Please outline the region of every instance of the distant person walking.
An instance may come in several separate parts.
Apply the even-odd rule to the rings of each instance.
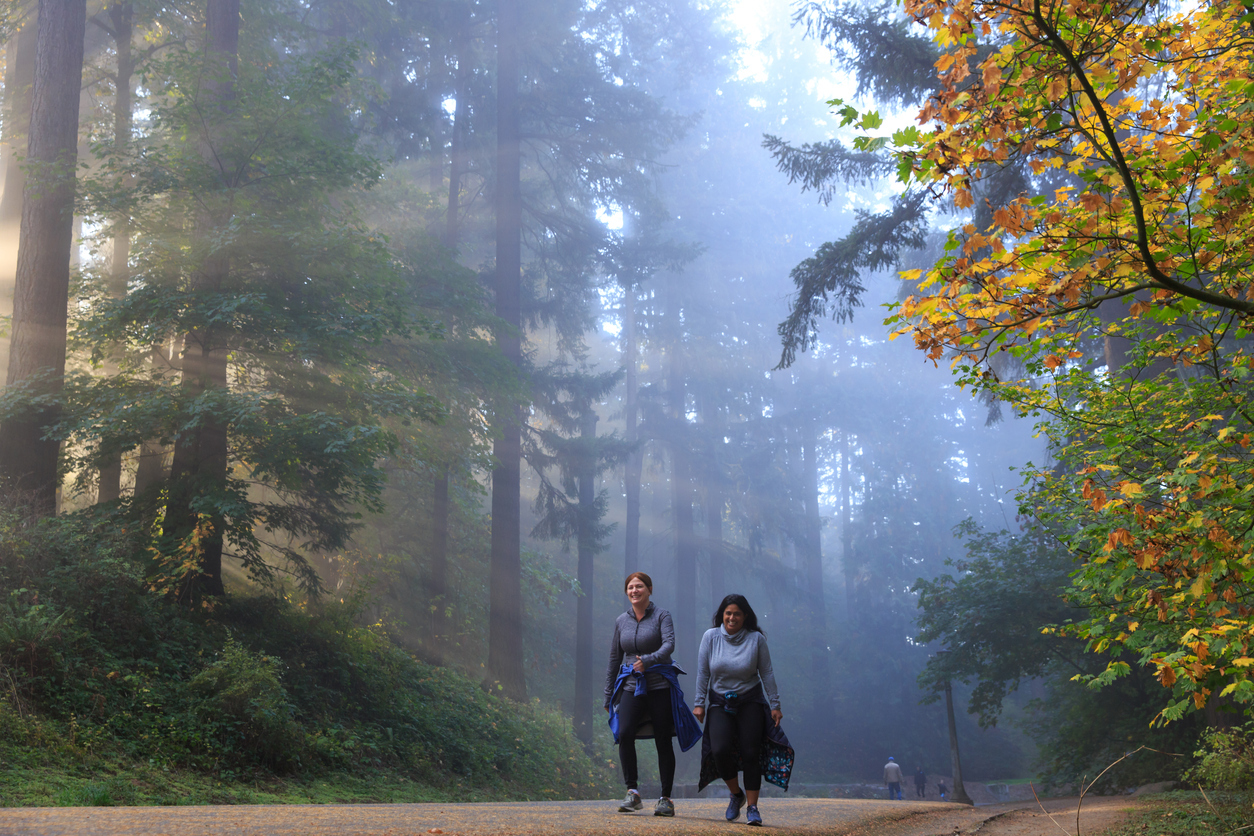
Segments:
[[[889,800],[902,800],[901,781],[902,783],[902,771],[899,765],[895,761],[893,757],[889,757],[888,761],[884,768],[884,780],[888,787],[888,794]]]
[[[700,730],[684,702],[676,676],[683,671],[670,660],[676,644],[671,614],[650,602],[653,586],[650,576],[637,571],[627,577],[624,590],[631,605],[615,622],[605,687],[605,708],[609,715],[610,728],[618,745],[627,794],[618,808],[619,812],[636,812],[644,807],[638,791],[638,769],[635,739],[652,737],[656,748],[662,788],[653,813],[657,816],[675,816],[671,799],[676,763],[671,738],[679,734],[682,751],[688,751],[700,738]]]
[[[914,781],[917,797],[921,799],[925,798],[927,778],[921,766],[919,766],[914,775]]]
[[[782,711],[766,638],[758,625],[756,614],[742,594],[726,595],[713,616],[712,625],[700,642],[693,715],[705,724],[699,786],[701,790],[717,777],[725,782],[731,795],[725,818],[735,822],[747,800],[746,820],[749,825],[762,826],[762,818],[757,807],[763,778],[786,790],[792,769],[794,753],[780,726]],[[743,791],[737,778],[740,771],[744,776]]]
[[[938,790],[939,796],[941,801],[945,801],[947,794],[948,790],[945,781],[942,779],[938,781]]]

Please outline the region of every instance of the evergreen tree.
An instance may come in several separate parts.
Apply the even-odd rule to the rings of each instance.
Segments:
[[[60,415],[55,403],[62,389],[65,370],[70,255],[78,141],[79,107],[86,12],[85,0],[62,0],[42,4],[32,93],[28,163],[35,168],[24,185],[7,386],[28,396],[24,408],[9,411],[0,427],[0,475],[13,486],[30,492],[32,506],[40,515],[55,515],[59,440],[51,435]]]
[[[80,342],[101,358],[116,346],[126,347],[117,378],[78,383],[63,432],[75,442],[70,468],[97,463],[150,437],[155,427],[176,452],[168,488],[135,495],[125,506],[144,516],[157,508],[155,537],[169,582],[181,595],[221,593],[220,549],[230,550],[253,576],[266,581],[283,564],[309,589],[320,588],[307,556],[343,546],[357,526],[360,509],[378,510],[383,477],[378,457],[394,448],[395,438],[380,423],[388,413],[437,418],[441,409],[419,390],[374,364],[369,346],[418,329],[387,249],[363,227],[346,195],[377,180],[378,164],[355,149],[352,134],[324,129],[345,113],[339,97],[351,76],[354,53],[346,48],[277,63],[260,60],[271,46],[251,40],[236,70],[231,35],[239,13],[223,8],[212,50],[174,53],[161,62],[167,86],[143,148],[112,159],[94,185],[90,205],[104,219],[126,214],[145,242],[134,258],[135,287],[123,298],[97,293],[77,331]],[[146,347],[172,340],[182,345],[182,367],[155,367],[142,361]]]
[[[579,593],[575,622],[574,719],[575,734],[589,746],[592,742],[597,667],[593,653],[593,623],[594,557],[606,548],[606,541],[614,526],[602,523],[608,508],[608,492],[596,488],[597,477],[617,465],[629,453],[631,445],[615,435],[597,436],[598,405],[623,378],[622,372],[596,373],[586,369],[572,369],[563,364],[545,370],[537,377],[537,404],[552,423],[552,428],[536,428],[528,460],[542,475],[555,466],[559,472],[557,482],[543,478],[535,500],[535,511],[539,518],[532,535],[561,541],[568,550],[572,541],[576,544]]]

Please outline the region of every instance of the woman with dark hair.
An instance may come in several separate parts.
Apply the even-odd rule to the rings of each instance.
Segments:
[[[700,784],[701,789],[716,777],[723,779],[732,795],[725,816],[728,821],[736,820],[747,800],[746,823],[759,827],[763,822],[757,806],[763,778],[786,789],[794,754],[780,727],[782,712],[765,635],[761,630],[755,613],[744,596],[732,593],[723,599],[713,617],[713,627],[704,634],[700,645],[693,713],[705,726]],[[745,778],[743,791],[737,777],[742,770]]]
[[[624,590],[631,605],[615,622],[605,689],[605,709],[610,715],[610,726],[618,745],[627,794],[619,808],[619,812],[636,812],[644,807],[638,791],[638,773],[635,739],[652,737],[657,751],[662,789],[654,811],[655,816],[675,816],[671,799],[676,763],[671,738],[678,735],[683,752],[700,740],[700,732],[685,704],[675,675],[683,672],[670,660],[676,644],[670,612],[656,607],[650,600],[653,587],[651,578],[643,572],[634,572],[627,577]]]

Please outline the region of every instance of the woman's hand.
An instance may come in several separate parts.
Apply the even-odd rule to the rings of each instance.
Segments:
[[[699,723],[703,723],[705,714],[705,707],[701,706],[697,706],[692,709],[692,713]]]
[[[633,671],[637,673],[644,673],[644,664],[642,658],[637,657],[632,667]]]
[[[774,722],[775,726],[779,726],[782,719],[782,711],[778,709],[773,709],[771,712],[771,717]]]

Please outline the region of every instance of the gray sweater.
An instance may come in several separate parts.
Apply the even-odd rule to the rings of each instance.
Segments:
[[[609,708],[613,695],[613,689],[622,664],[633,665],[637,657],[642,659],[644,667],[670,663],[675,646],[675,636],[672,618],[668,611],[659,609],[650,601],[643,619],[638,622],[631,606],[616,619],[605,685],[605,707]],[[647,690],[669,689],[669,682],[663,677],[655,673],[646,675]]]
[[[743,629],[730,636],[722,626],[706,631],[700,643],[696,687],[692,706],[707,706],[707,693],[725,694],[731,691],[744,695],[760,683],[772,709],[780,709],[780,702],[766,639],[762,633]]]

